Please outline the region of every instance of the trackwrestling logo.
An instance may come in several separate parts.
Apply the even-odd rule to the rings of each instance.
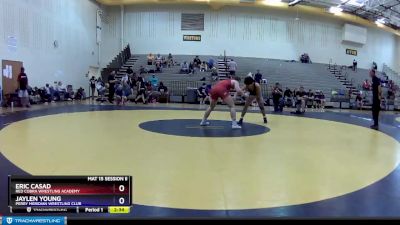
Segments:
[[[39,224],[45,224],[60,225],[64,225],[66,220],[65,219],[64,217],[5,217],[2,222],[1,225],[11,225],[9,224],[17,225],[24,224],[22,225]]]

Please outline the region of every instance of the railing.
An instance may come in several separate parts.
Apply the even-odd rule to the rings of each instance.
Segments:
[[[398,85],[400,84],[400,75],[395,71],[385,64],[383,64],[383,67],[382,72],[384,72],[389,79],[393,81],[394,81],[395,84]]]
[[[186,96],[187,92],[187,89],[200,87],[204,82],[202,81],[175,81],[169,80],[171,81],[163,81],[164,85],[168,87],[170,94],[170,95],[177,96]],[[270,87],[266,84],[261,84],[262,94],[264,98],[268,98],[269,97],[271,92],[272,92],[271,87]],[[214,82],[213,81],[212,85],[216,83]]]
[[[126,62],[131,56],[131,51],[129,43],[111,62],[108,66],[101,71],[101,77],[102,77],[104,81],[112,70],[113,71],[120,69]]]

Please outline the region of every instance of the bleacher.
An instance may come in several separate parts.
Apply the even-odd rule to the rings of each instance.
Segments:
[[[350,103],[354,103],[356,94],[357,93],[361,92],[364,99],[364,108],[368,109],[371,108],[372,102],[372,91],[368,90],[363,90],[362,85],[365,80],[371,80],[368,69],[359,68],[355,71],[347,66],[337,66],[337,69],[341,75],[340,76],[336,75],[339,78],[348,80],[354,88],[355,88],[351,100],[350,98]],[[398,85],[400,80],[396,76],[395,72],[385,65],[384,64],[382,72],[377,71],[377,75],[380,79],[385,80],[386,76],[390,79],[394,81]],[[385,102],[387,109],[392,110],[395,108],[399,110],[400,104],[400,93],[396,93],[395,100],[388,100]],[[383,96],[387,96],[388,88],[382,86]],[[385,76],[383,72],[385,72]]]
[[[349,96],[351,92],[348,85],[337,79],[330,71],[328,64],[322,64],[316,63],[310,64],[306,64],[284,60],[279,60],[259,58],[239,57],[227,57],[234,59],[238,65],[237,75],[243,78],[250,72],[255,73],[257,69],[263,74],[263,78],[268,80],[268,84],[263,86],[263,94],[265,98],[269,97],[274,84],[279,82],[283,90],[287,87],[293,90],[303,86],[306,91],[310,90],[321,90],[325,95],[329,106],[330,101],[336,101],[336,96],[332,96],[332,90],[345,96]],[[210,72],[200,72],[198,71],[194,74],[180,74],[180,64],[185,61],[189,63],[194,59],[195,55],[173,55],[176,65],[169,68],[163,68],[163,73],[156,73],[156,76],[170,89],[170,94],[178,99],[184,99],[188,88],[197,88],[203,83],[214,83],[211,78]],[[131,66],[134,71],[138,72],[141,65],[149,70],[155,69],[155,66],[147,65],[147,55],[141,54],[133,54],[122,66],[118,73],[117,78],[125,72],[128,66]],[[342,74],[354,85],[357,90],[361,89],[361,84],[365,79],[369,79],[368,70],[364,69],[358,69],[357,73],[349,69],[343,69]],[[223,56],[199,55],[200,59],[207,62],[211,57],[217,63],[223,59]],[[365,96],[370,97],[371,93],[365,91]],[[146,78],[153,74],[144,74]],[[337,103],[330,106],[339,107]],[[199,81],[205,77],[207,81]],[[344,100],[350,102],[349,97]]]
[[[329,98],[333,89],[342,89],[344,88],[339,81],[332,77],[324,64],[304,64],[293,62],[289,62],[281,60],[272,60],[257,58],[233,57],[238,65],[237,76],[244,77],[250,72],[255,73],[258,68],[268,82],[268,91],[277,82],[279,82],[283,88],[289,87],[291,89],[298,88],[302,85],[307,91],[310,89],[323,91],[325,95]],[[192,86],[201,84],[200,78],[206,77],[207,82],[211,82],[210,76],[209,72],[197,72],[194,74],[179,74],[180,66],[175,66],[170,68],[164,68],[162,73],[156,73],[159,80],[167,83],[178,83],[174,81],[189,82]],[[132,67],[134,71],[138,71],[141,65],[147,67],[148,69],[154,66],[147,66],[147,60],[146,55],[133,55],[137,59],[136,64]],[[174,59],[179,63],[186,61],[189,62],[193,60],[194,56],[190,55],[174,55]],[[201,61],[208,61],[209,58],[213,58],[216,62],[222,56],[200,56]]]

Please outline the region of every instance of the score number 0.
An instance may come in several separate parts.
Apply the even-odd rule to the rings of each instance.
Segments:
[[[120,185],[118,189],[120,193],[121,192],[124,192],[125,190],[125,186],[124,185]],[[122,198],[118,198],[120,199],[118,200],[120,205],[124,205],[125,201],[124,197],[120,197]]]

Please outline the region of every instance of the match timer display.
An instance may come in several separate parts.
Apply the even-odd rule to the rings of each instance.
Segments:
[[[131,207],[132,203],[132,176],[9,176],[9,206],[12,212],[43,213],[43,212],[64,213],[70,212],[83,213],[112,213],[118,213],[119,209],[124,209],[120,213],[126,213],[126,209]]]

